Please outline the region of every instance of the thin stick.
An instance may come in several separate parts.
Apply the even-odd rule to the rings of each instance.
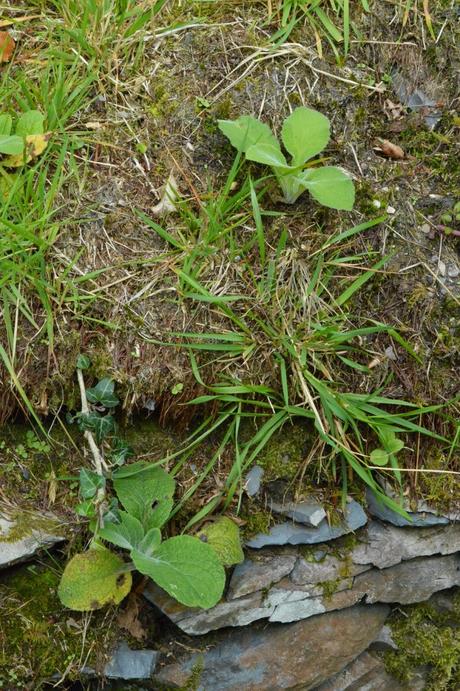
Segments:
[[[93,457],[96,473],[101,476],[103,475],[103,471],[108,469],[106,464],[101,454],[92,434],[89,430],[85,430],[84,436],[87,441]],[[89,414],[89,410],[86,395],[86,390],[82,370],[77,367],[77,376],[80,390],[81,400],[81,412],[85,415]]]

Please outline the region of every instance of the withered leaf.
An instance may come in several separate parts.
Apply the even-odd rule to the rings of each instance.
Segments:
[[[42,154],[47,147],[51,134],[50,132],[43,134],[36,134],[25,136],[26,148],[24,153],[10,156],[2,160],[2,165],[13,168],[22,166]]]
[[[0,63],[9,62],[14,51],[15,46],[15,42],[8,32],[0,31]]]
[[[403,149],[399,145],[394,144],[390,141],[385,139],[386,140],[379,140],[379,146],[375,149],[380,152],[385,156],[394,160],[400,160],[406,157]]]
[[[133,638],[140,640],[146,638],[147,634],[138,617],[139,611],[139,604],[135,593],[131,593],[128,598],[127,606],[123,610],[119,612],[117,619],[118,625],[122,628],[128,631]]]

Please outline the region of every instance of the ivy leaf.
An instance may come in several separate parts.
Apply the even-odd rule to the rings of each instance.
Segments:
[[[119,511],[119,523],[105,523],[104,527],[98,530],[97,536],[115,545],[124,549],[131,550],[139,546],[144,536],[144,530],[139,520],[124,511]]]
[[[133,449],[128,445],[126,441],[116,438],[112,445],[110,456],[111,461],[116,465],[120,466],[124,464],[128,458],[134,455]]]
[[[88,499],[78,504],[75,508],[75,512],[80,516],[87,518],[94,518],[95,514],[95,509],[94,502],[90,500],[92,499]]]
[[[69,561],[64,570],[58,589],[58,596],[63,605],[77,611],[88,611],[98,609],[108,604],[119,604],[130,591],[132,583],[131,573],[124,571],[125,565],[121,558],[105,548],[100,547],[76,555]]]
[[[261,122],[252,116],[244,115],[235,120],[218,120],[218,125],[223,134],[229,139],[231,144],[240,152],[246,152],[249,147],[258,144],[264,144],[279,148],[278,142],[268,125]]]
[[[84,354],[79,354],[77,359],[76,366],[78,369],[85,370],[89,368],[91,364],[91,362],[88,356]]]
[[[140,572],[150,577],[171,596],[184,605],[191,607],[211,608],[220,600],[225,586],[225,571],[213,549],[195,537],[183,535],[168,539],[160,545],[153,555],[149,557],[136,550],[131,551],[131,556],[136,567]]]
[[[114,408],[119,404],[119,400],[114,393],[115,384],[114,381],[108,378],[104,378],[98,382],[98,384],[94,387],[86,390],[86,396],[88,401],[93,404],[99,404],[107,408]]]
[[[83,499],[90,499],[96,495],[99,489],[105,488],[105,478],[93,471],[81,468],[79,476],[80,492]]]
[[[87,430],[93,432],[97,443],[101,444],[103,440],[116,431],[116,423],[114,418],[110,415],[102,416],[95,412],[84,414],[79,413],[76,417],[80,428],[83,432]]]
[[[373,465],[382,466],[386,466],[388,462],[389,458],[389,454],[383,449],[378,448],[372,451],[370,455],[370,460]]]
[[[220,561],[223,566],[230,566],[240,563],[244,560],[244,554],[241,545],[240,534],[238,526],[228,517],[223,516],[215,522],[208,524],[198,532],[197,537],[202,541],[210,545],[218,555]]]
[[[329,119],[322,114],[314,110],[304,107],[298,107],[284,121],[281,134],[283,143],[286,149],[292,156],[292,166],[299,167],[314,156],[321,152],[328,144],[330,137],[330,126]]]

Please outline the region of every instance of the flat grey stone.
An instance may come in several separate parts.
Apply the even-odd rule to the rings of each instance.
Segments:
[[[260,533],[251,539],[246,543],[248,547],[259,549],[266,546],[280,545],[315,544],[329,541],[356,530],[363,526],[367,523],[367,517],[361,506],[353,500],[347,504],[342,523],[336,526],[331,526],[324,518],[317,527],[311,528],[293,523],[284,523],[273,526],[267,535]]]
[[[302,502],[296,502],[290,501],[281,503],[274,501],[269,501],[269,506],[272,511],[279,514],[284,515],[292,519],[296,522],[312,527],[317,527],[326,517],[326,513],[322,505],[314,499],[310,499]]]
[[[261,627],[253,627],[214,634],[210,639],[200,640],[202,652],[184,654],[182,658],[164,667],[154,678],[158,683],[184,688],[191,680],[194,669],[201,668],[196,691],[242,691],[267,691],[267,689],[314,688],[340,671],[365,650],[381,628],[389,612],[389,607],[377,605],[373,606],[357,606],[341,612],[328,613],[291,624],[271,624]]]
[[[389,625],[385,624],[371,645],[372,650],[375,650],[384,652],[390,650],[398,650],[398,647],[393,638],[392,633],[391,627]]]
[[[460,551],[460,525],[456,523],[444,526],[414,529],[406,527],[402,528],[372,520],[368,526],[367,533],[360,544],[354,548],[351,557],[354,564],[371,564],[383,569],[396,564],[402,561],[436,554],[445,555]]]
[[[367,507],[369,512],[375,517],[399,527],[410,527],[414,528],[421,527],[428,527],[436,525],[445,525],[450,522],[448,516],[438,515],[431,511],[424,510],[415,512],[407,511],[411,521],[405,518],[391,509],[380,501],[376,495],[368,487],[366,493]]]
[[[0,516],[0,569],[5,568],[17,563],[29,560],[38,552],[43,549],[48,548],[66,539],[63,527],[55,517],[48,515],[43,515],[27,512],[20,516],[10,517],[5,514]]]
[[[235,599],[266,588],[280,580],[291,572],[294,567],[297,558],[296,554],[272,555],[255,560],[248,558],[243,562],[236,566],[231,577],[227,599]]]
[[[318,561],[308,560],[303,557],[299,557],[290,576],[290,580],[297,585],[308,584],[314,584],[326,581],[330,581],[342,578],[348,578],[359,574],[371,568],[370,565],[353,564],[350,559],[341,558],[328,554]]]
[[[368,652],[363,652],[341,672],[315,689],[315,691],[402,691],[403,687],[390,675],[386,671],[382,660]]]
[[[253,497],[259,492],[264,473],[264,469],[260,466],[254,465],[247,474],[245,478],[245,490],[248,496]]]
[[[159,653],[153,650],[131,650],[126,642],[122,641],[113,654],[111,659],[104,669],[104,675],[111,679],[139,681],[151,679],[153,673],[154,673]]]

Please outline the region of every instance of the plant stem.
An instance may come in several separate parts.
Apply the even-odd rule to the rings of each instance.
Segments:
[[[84,434],[93,457],[94,465],[97,474],[102,476],[104,470],[107,470],[107,466],[91,432],[92,431],[86,430]],[[86,395],[86,389],[83,376],[83,371],[77,367],[77,376],[80,390],[81,400],[81,412],[84,414],[89,414],[89,410]],[[103,495],[101,499],[105,496],[105,492],[102,489]]]

